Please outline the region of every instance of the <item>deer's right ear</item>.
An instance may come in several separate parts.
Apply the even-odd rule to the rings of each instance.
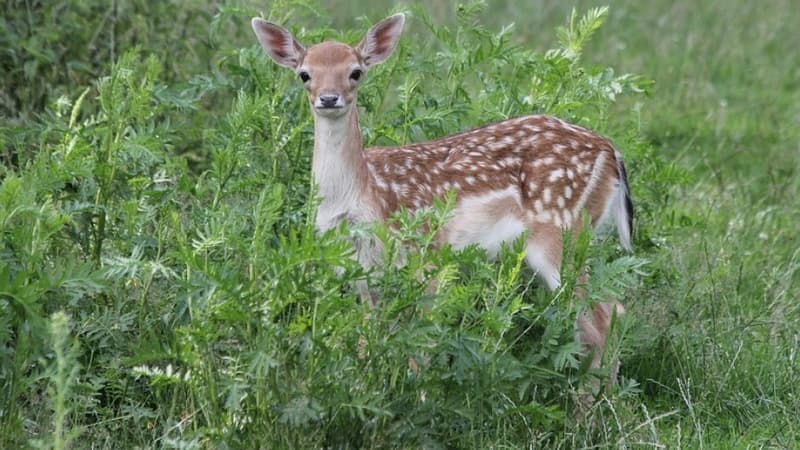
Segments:
[[[268,55],[279,65],[292,69],[296,69],[302,61],[305,54],[305,48],[294,39],[290,32],[279,26],[259,18],[253,18],[251,24],[259,42]]]

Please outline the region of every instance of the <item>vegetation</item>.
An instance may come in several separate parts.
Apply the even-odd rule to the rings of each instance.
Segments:
[[[398,53],[368,75],[359,97],[365,141],[372,145],[414,142],[517,115],[543,111],[592,128],[613,139],[625,156],[637,209],[634,257],[621,252],[612,238],[580,236],[565,260],[563,289],[550,293],[535,282],[523,264],[520,244],[509,247],[498,261],[488,261],[480,249],[432,249],[430,235],[452,205],[451,198],[418,215],[398,214],[392,226],[336,230],[319,236],[312,227],[316,201],[310,177],[311,119],[300,82],[263,56],[248,23],[258,14],[287,26],[306,44],[329,38],[355,43],[370,24],[392,12],[394,2],[271,2],[28,1],[11,0],[0,22],[0,408],[0,448],[582,448],[586,447],[793,448],[800,442],[797,354],[800,286],[800,181],[799,10],[788,0],[707,2],[618,0],[607,8],[506,1],[401,6],[412,15]],[[583,366],[573,337],[575,315],[598,299],[623,301],[629,313],[617,323],[610,353],[623,361],[618,386],[601,389],[586,417],[578,417],[575,403],[602,375]],[[367,273],[352,261],[347,235],[374,232],[386,245],[387,270]],[[383,295],[381,308],[361,304],[352,284],[365,279]],[[592,269],[588,300],[575,297],[576,268],[586,263]],[[392,268],[401,252],[406,265]]]

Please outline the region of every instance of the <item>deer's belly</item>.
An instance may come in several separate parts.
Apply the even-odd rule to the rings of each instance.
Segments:
[[[485,218],[472,218],[462,215],[449,222],[446,227],[446,239],[454,248],[459,249],[475,244],[485,249],[490,257],[496,256],[500,251],[504,243],[510,244],[528,230],[524,223],[515,217],[511,216],[505,216],[489,220]]]
[[[462,198],[453,212],[453,216],[444,227],[444,239],[456,249],[460,249],[475,244],[479,245],[486,250],[489,256],[495,256],[501,250],[503,243],[511,243],[528,230],[524,221],[518,193],[515,189],[507,189],[476,196]]]

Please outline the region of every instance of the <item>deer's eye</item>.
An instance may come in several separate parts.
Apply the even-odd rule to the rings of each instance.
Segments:
[[[309,73],[305,71],[301,71],[298,75],[299,75],[300,79],[305,83],[309,81],[311,77],[310,77]]]
[[[350,75],[350,79],[356,81],[358,81],[361,77],[363,74],[362,70],[358,69],[354,69],[351,73]]]

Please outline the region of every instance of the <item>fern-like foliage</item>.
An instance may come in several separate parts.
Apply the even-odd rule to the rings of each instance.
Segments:
[[[388,224],[343,227],[318,235],[312,223],[317,200],[309,174],[313,132],[304,93],[295,76],[269,64],[243,25],[257,10],[225,2],[213,13],[163,4],[86,1],[63,11],[66,16],[103,10],[113,30],[100,24],[96,35],[68,26],[77,42],[97,51],[75,55],[76,49],[34,56],[9,45],[9,54],[23,65],[2,80],[21,88],[13,96],[0,98],[2,110],[17,113],[25,127],[0,127],[3,176],[0,197],[0,447],[79,447],[84,440],[98,447],[238,448],[493,447],[553,442],[570,426],[576,392],[599,374],[587,372],[574,337],[576,316],[599,299],[621,298],[640,285],[645,261],[622,256],[614,244],[582,234],[565,257],[564,288],[552,293],[541,288],[524,264],[522,240],[508,246],[494,262],[479,248],[436,248],[435,237],[456,201],[451,195],[420,213],[398,212]],[[604,7],[571,17],[555,50],[539,53],[516,43],[512,25],[495,31],[481,24],[487,3],[475,1],[455,7],[456,23],[441,27],[418,5],[398,54],[371,73],[360,94],[365,140],[374,145],[405,143],[438,137],[496,120],[539,112],[555,114],[613,136],[633,165],[658,173],[663,168],[636,132],[624,134],[608,112],[618,96],[640,93],[649,85],[639,77],[582,65],[581,52],[608,12]],[[384,266],[368,273],[353,260],[352,235],[369,235],[384,248]],[[16,28],[2,28],[0,43],[30,24],[71,41],[36,20],[52,20],[57,10],[27,1],[41,16],[10,13]],[[271,10],[274,20],[313,18],[319,12],[305,2],[286,1]],[[355,286],[365,281],[382,297],[380,309],[359,302]],[[294,31],[306,43],[342,36],[322,26]],[[586,300],[577,296],[579,274],[587,264],[593,272]],[[632,328],[621,326],[613,351],[624,355]],[[43,64],[65,61],[68,75],[45,72]],[[169,14],[187,31],[180,33],[163,23]],[[56,86],[52,95],[43,91],[37,77]],[[38,111],[35,122],[22,118],[30,110]]]

